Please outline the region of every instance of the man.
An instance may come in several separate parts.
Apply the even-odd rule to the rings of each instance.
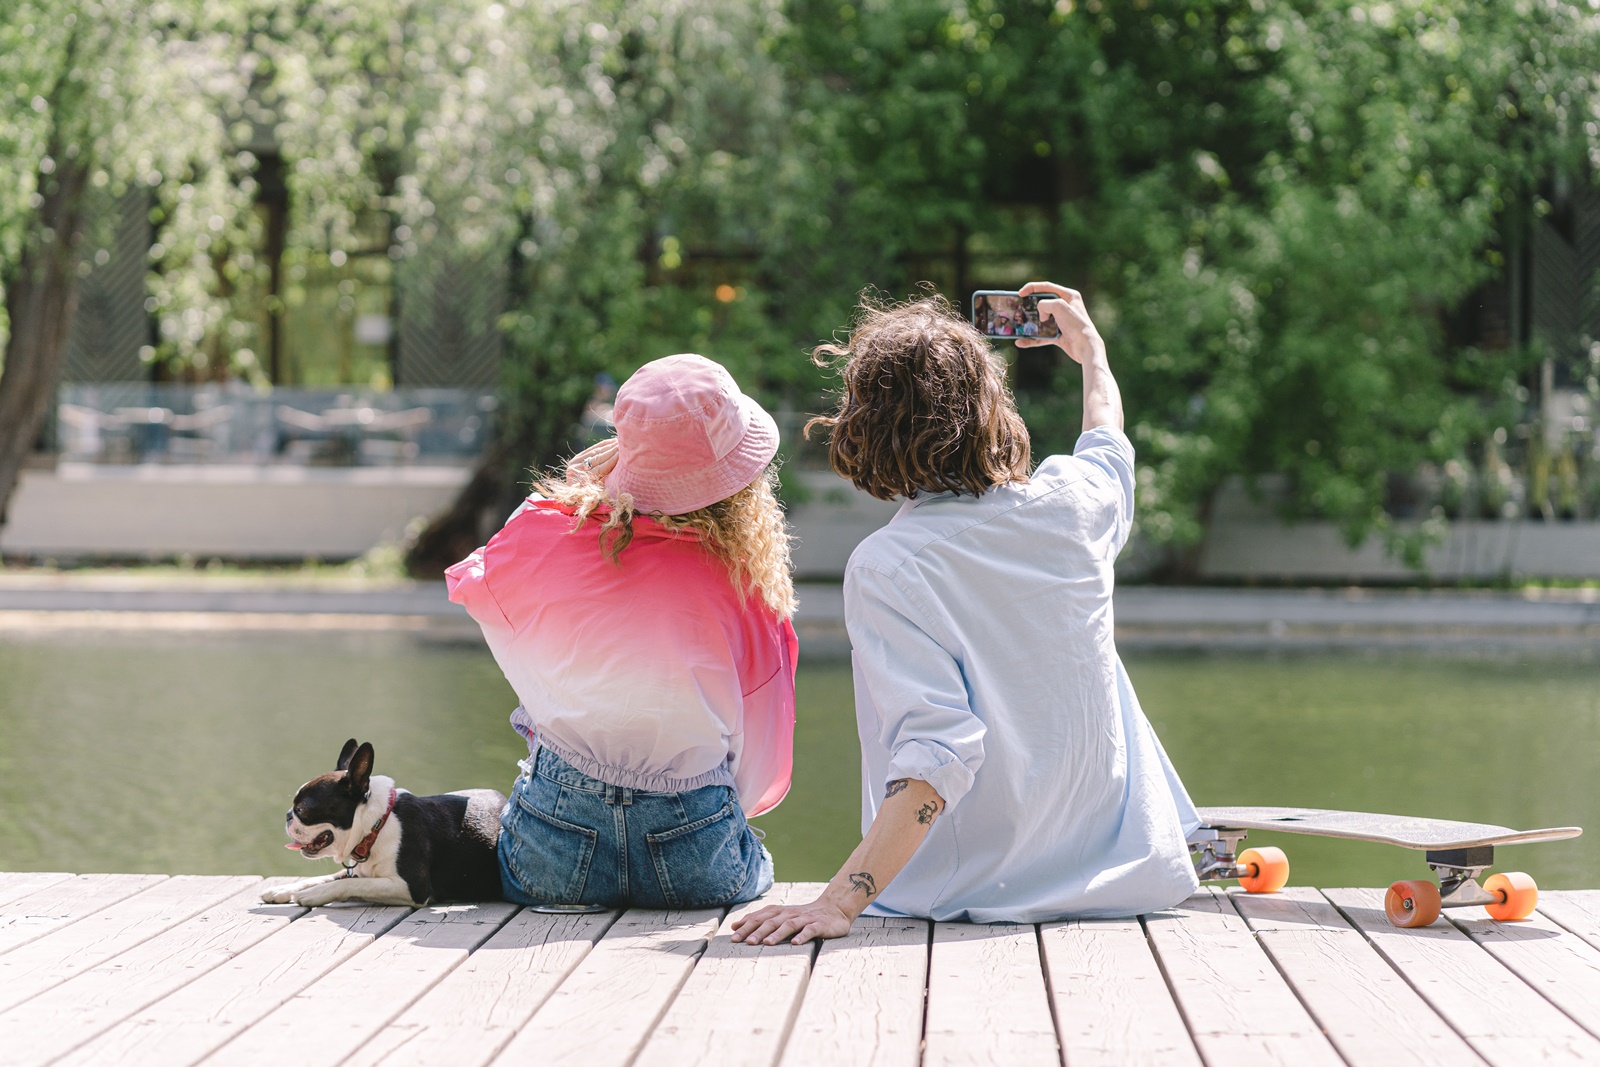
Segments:
[[[1072,456],[1050,456],[1029,476],[1029,439],[1004,382],[1004,365],[976,330],[939,298],[862,310],[846,346],[822,345],[817,356],[838,359],[844,385],[837,414],[814,421],[829,428],[833,469],[878,498],[905,498],[895,519],[856,548],[845,576],[846,619],[854,651],[857,714],[864,762],[864,839],[816,902],[756,910],[735,926],[734,940],[767,944],[844,936],[862,910],[946,920],[1038,922],[1073,917],[1125,916],[1172,906],[1198,886],[1184,837],[1200,820],[1138,703],[1113,643],[1113,564],[1130,531],[1134,490],[1133,452],[1104,345],[1076,291],[1037,281],[1020,292],[1045,295],[1038,312],[1056,323],[1060,337],[1019,339],[1019,348],[1056,344],[1083,367],[1084,429]]]

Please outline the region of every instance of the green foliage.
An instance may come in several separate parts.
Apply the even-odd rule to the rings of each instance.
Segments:
[[[290,248],[336,263],[375,230],[391,233],[396,274],[485,258],[509,263],[504,435],[515,466],[556,460],[596,371],[622,377],[645,360],[680,349],[706,351],[776,407],[815,409],[824,383],[804,351],[845,324],[863,286],[904,294],[926,278],[953,297],[1043,276],[1084,289],[1107,338],[1141,456],[1141,524],[1147,537],[1181,546],[1198,540],[1213,492],[1231,473],[1278,478],[1289,512],[1336,518],[1354,540],[1374,530],[1415,551],[1383,507],[1390,475],[1459,460],[1514,418],[1529,352],[1462,347],[1445,327],[1447,315],[1503,269],[1553,177],[1586,182],[1600,160],[1599,18],[1590,4],[1536,0],[1487,5],[1457,0],[848,0],[305,0],[163,0],[17,0],[0,19],[0,160],[18,179],[0,183],[0,268],[15,262],[31,225],[29,200],[52,122],[95,156],[100,187],[155,186],[162,234],[151,283],[167,355],[177,360],[234,359],[252,343],[246,304],[262,292],[255,146],[280,145],[291,199]],[[1032,352],[1015,360],[1015,385],[1040,453],[1070,448],[1078,428],[1077,368]],[[1554,458],[1544,477],[1558,498],[1578,477]]]
[[[1499,403],[1529,363],[1527,353],[1453,350],[1442,319],[1503,266],[1504,243],[1543,202],[1536,195],[1554,174],[1585,175],[1595,154],[1597,16],[1577,4],[1223,2],[931,3],[796,4],[798,48],[814,68],[814,107],[828,106],[851,164],[852,233],[901,254],[955,241],[1026,250],[1014,218],[1032,219],[1045,239],[1012,262],[978,265],[971,284],[1012,285],[1039,274],[1086,289],[1124,385],[1131,431],[1141,449],[1141,516],[1146,535],[1181,544],[1198,540],[1210,496],[1228,474],[1285,475],[1291,512],[1336,518],[1355,541],[1375,528],[1403,542],[1383,508],[1388,475],[1457,456],[1508,415]],[[1077,368],[1062,361],[1052,368],[1018,366],[1019,399],[1041,446],[1066,449],[1076,434]]]

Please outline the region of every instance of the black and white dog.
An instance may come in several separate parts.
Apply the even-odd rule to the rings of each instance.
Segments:
[[[502,898],[496,848],[505,796],[483,788],[421,798],[396,788],[391,778],[372,775],[374,746],[351,739],[342,748],[336,771],[313,778],[299,789],[285,820],[291,848],[307,858],[332,857],[344,865],[342,872],[294,883],[276,885],[261,894],[266,903],[293,903],[313,907],[351,898],[382,904],[421,906],[436,900],[497,900]]]

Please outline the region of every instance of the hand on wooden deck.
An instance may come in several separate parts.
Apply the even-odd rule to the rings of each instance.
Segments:
[[[787,938],[800,945],[814,938],[837,938],[847,936],[854,920],[904,867],[921,844],[946,805],[934,787],[924,780],[904,778],[887,782],[884,801],[863,840],[817,900],[805,906],[770,906],[754,911],[735,923],[731,941],[772,946]]]
[[[731,940],[753,944],[774,945],[784,940],[791,940],[795,944],[803,944],[814,938],[828,939],[846,936],[850,931],[854,916],[826,900],[826,896],[806,905],[769,906],[753,911],[735,923]]]

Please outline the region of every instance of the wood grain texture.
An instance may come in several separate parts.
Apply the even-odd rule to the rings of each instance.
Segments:
[[[635,1062],[636,1067],[679,1067],[684,1064],[704,1063],[727,1067],[770,1067],[777,1059],[799,1007],[818,942],[797,946],[787,942],[768,947],[731,942],[732,925],[745,914],[769,905],[802,904],[815,900],[825,886],[817,883],[787,883],[774,886],[764,898],[738,907],[727,916]]]
[[[111,959],[261,880],[255,876],[177,876],[158,880],[147,889],[68,924],[0,956],[0,1011],[5,1011]]]
[[[71,878],[71,874],[59,872],[0,872],[0,908],[18,899],[29,896],[43,888]]]
[[[1294,886],[1275,894],[1254,895],[1238,890],[1228,895],[1304,1004],[1351,1067],[1384,1067],[1396,1063],[1450,1067],[1482,1064],[1482,1059],[1457,1035],[1317,890]]]
[[[0,955],[146,890],[167,878],[163,875],[121,874],[98,874],[73,876],[14,899],[0,908]]]
[[[1148,934],[1205,1062],[1240,1067],[1257,1064],[1275,1064],[1293,1067],[1335,1067],[1343,1062],[1221,890],[1204,889],[1179,906],[1144,917]]]
[[[1570,890],[1564,891],[1540,890],[1539,911],[1566,930],[1595,947],[1600,949],[1600,890]]]
[[[1057,1029],[1065,1062],[1076,1067],[1121,1067],[1125,1065],[1173,1065],[1177,1067],[1198,1067],[1201,1061],[1153,953],[1141,923],[1136,919],[1119,920],[1091,920],[1046,924],[1040,930]]]
[[[513,1037],[618,917],[616,912],[575,915],[554,915],[524,910],[515,915],[461,965],[346,1061],[348,1067],[432,1067],[439,1064],[467,1067],[485,1064]]]
[[[929,971],[924,1067],[948,1067],[1002,1063],[1018,1067],[1059,1065],[1060,1059],[1048,992],[1044,984],[1037,930],[1031,925],[940,923],[934,925]]]
[[[183,1067],[197,1062],[371,943],[412,912],[404,907],[351,904],[314,909],[283,929],[170,995],[133,1014],[57,1062],[63,1067],[96,1067],[109,1063],[124,1067]],[[293,915],[304,910],[290,906],[273,906],[269,909]]]
[[[1492,920],[1478,908],[1445,911],[1446,918],[1591,1034],[1600,1038],[1600,950],[1537,912],[1526,920],[1502,923]]]
[[[862,916],[847,937],[822,943],[781,1061],[784,1067],[916,1067],[920,1061],[925,992],[928,972],[930,924],[924,920]]]
[[[542,1065],[570,1064],[587,1067],[629,1064],[666,1010],[714,933],[723,914],[721,909],[684,911],[631,910],[624,913],[493,1062],[508,1065],[535,1063]]]
[[[308,986],[213,1054],[212,1062],[240,1065],[293,1063],[298,1067],[339,1064],[465,959],[471,950],[489,938],[517,909],[515,905],[499,903],[428,906],[415,911],[375,943]]]
[[[1332,889],[1324,893],[1445,1020],[1489,1063],[1510,1067],[1532,1063],[1600,1063],[1600,1040],[1595,1039],[1446,919],[1424,928],[1403,930],[1389,926],[1383,911],[1384,889]]]
[[[0,1015],[0,1044],[9,1067],[27,1067],[47,1063],[112,1026],[131,1013],[158,1000],[289,924],[305,909],[270,909],[259,906],[260,885],[252,884],[233,897],[56,986]]]

